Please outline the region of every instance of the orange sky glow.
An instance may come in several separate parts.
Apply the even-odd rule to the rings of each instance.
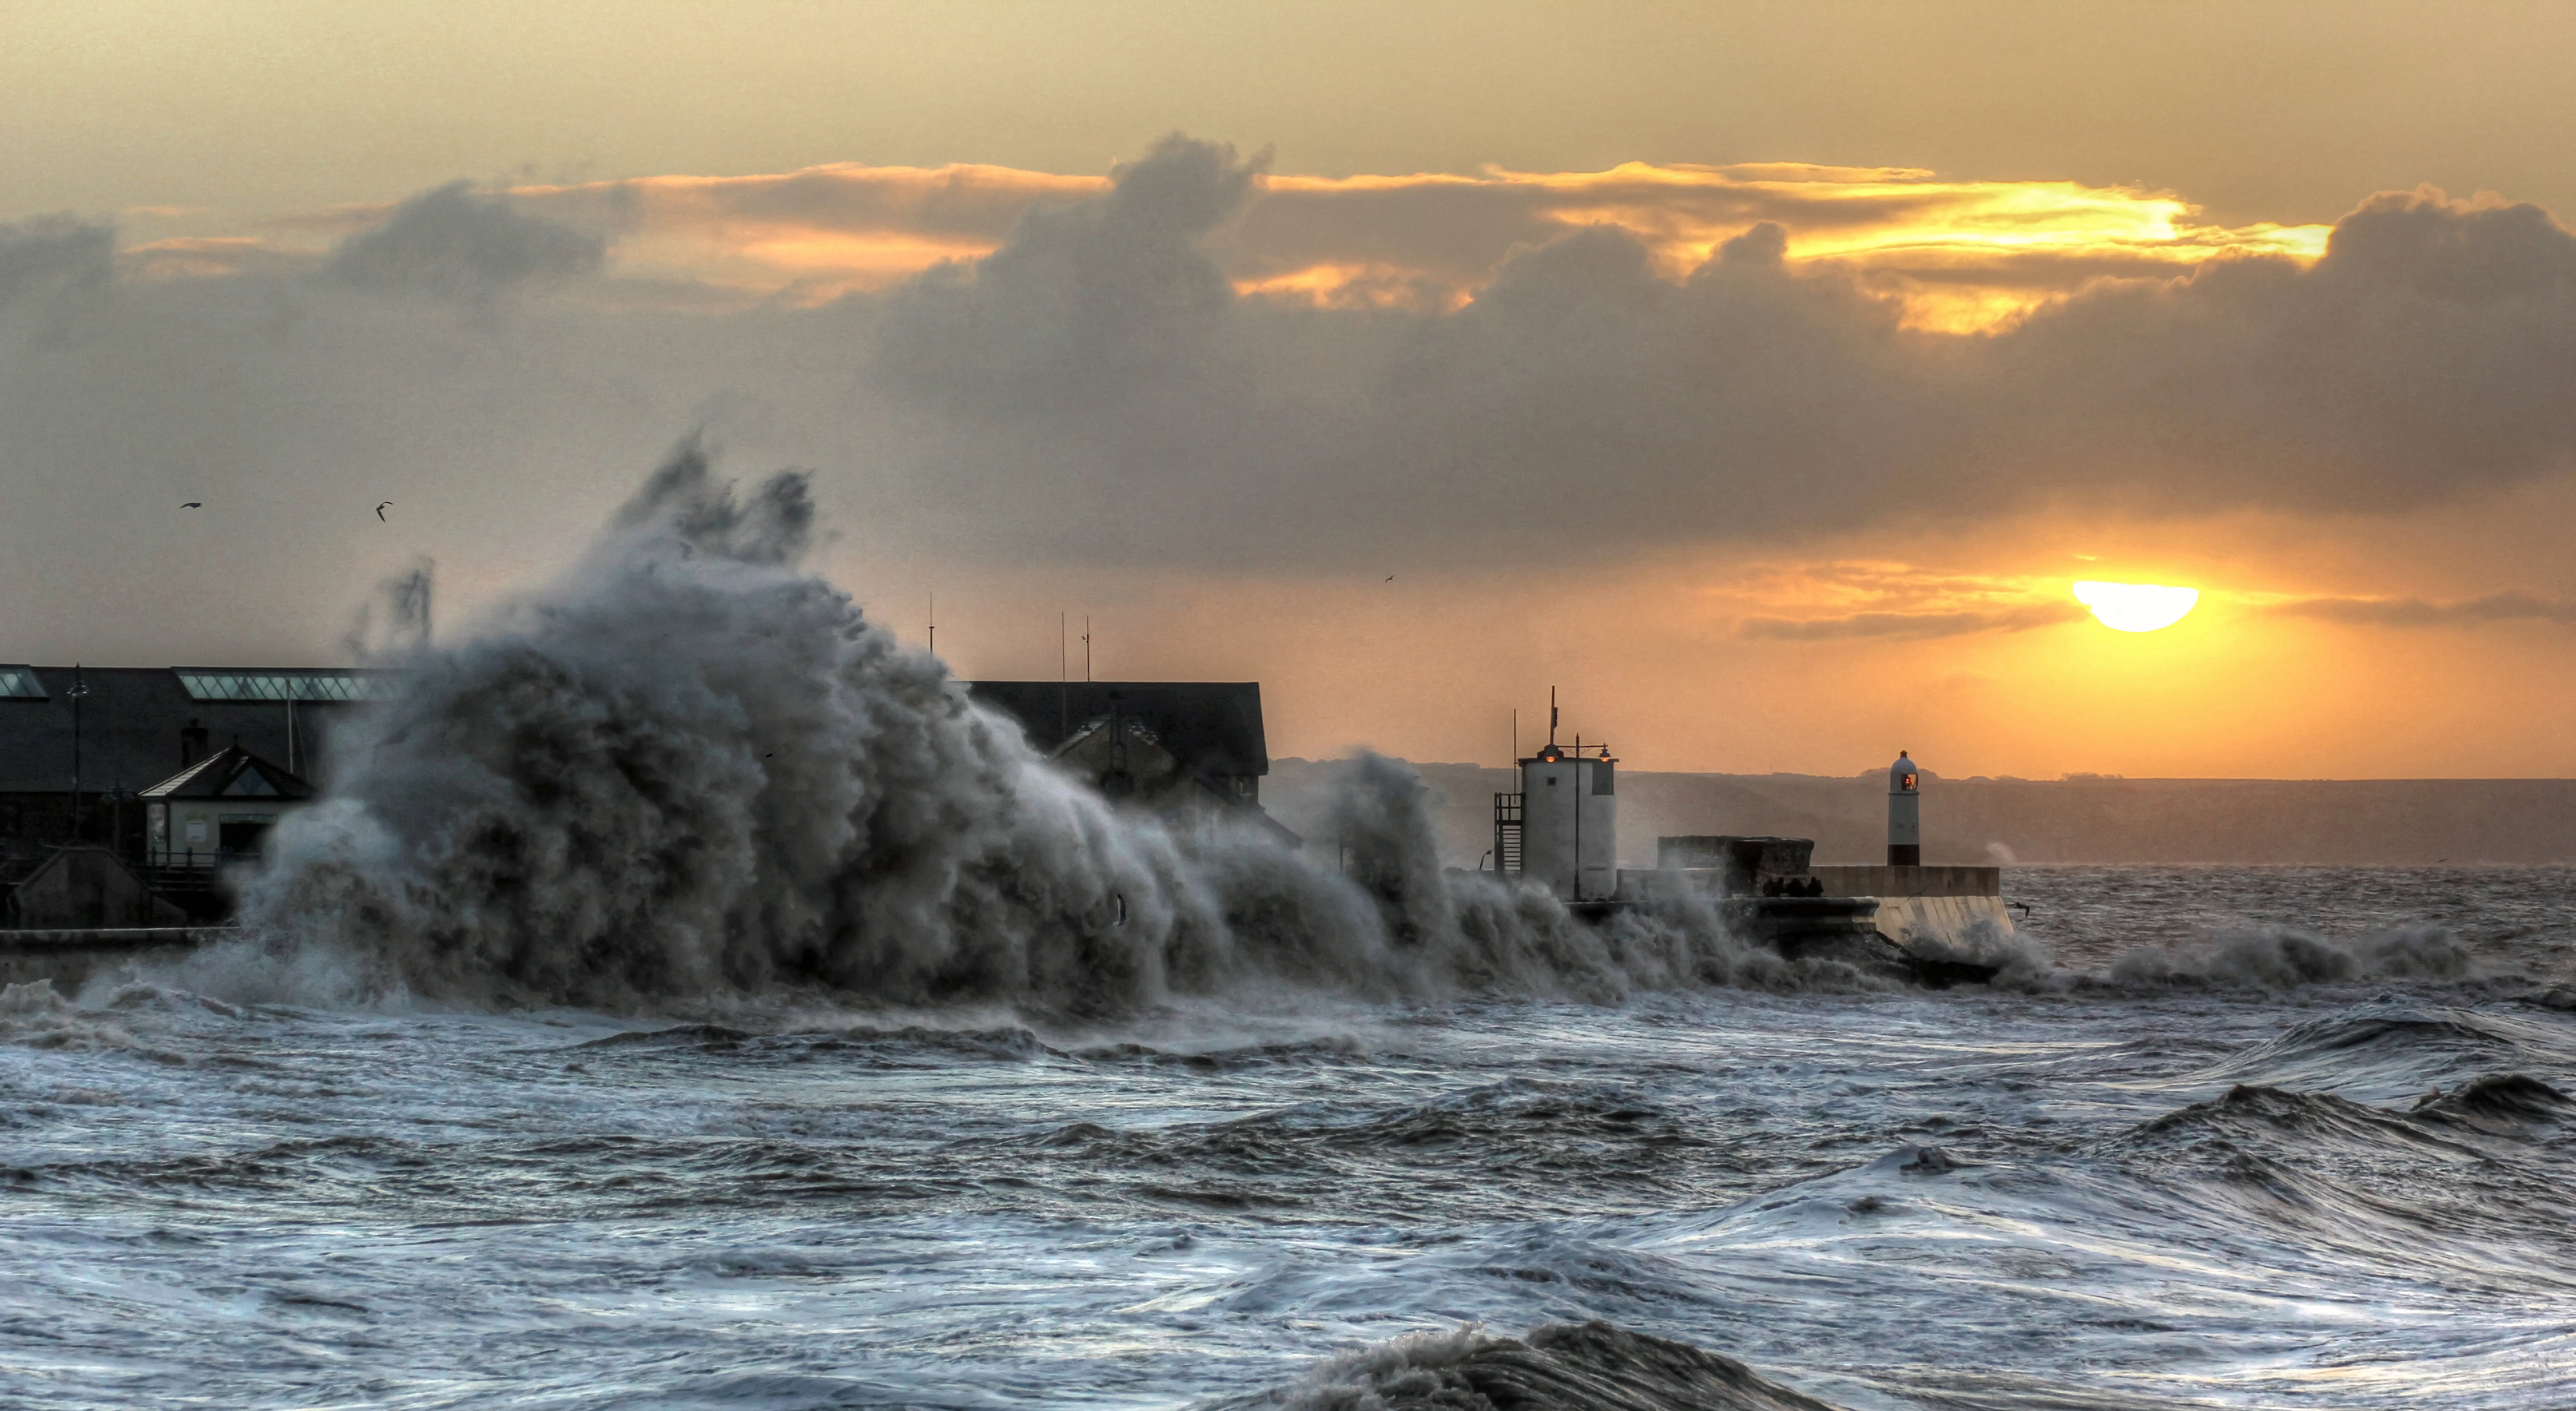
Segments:
[[[1127,0],[1092,7],[864,6],[564,7],[285,4],[237,13],[109,0],[12,16],[0,54],[0,122],[36,138],[0,152],[0,252],[58,251],[72,274],[17,286],[0,260],[1,597],[13,610],[0,661],[333,660],[365,586],[420,557],[438,562],[443,622],[461,626],[557,572],[677,437],[703,427],[737,475],[808,466],[830,527],[816,563],[914,643],[938,594],[941,650],[964,676],[1052,675],[1059,612],[1094,618],[1103,676],[1263,680],[1274,753],[1497,761],[1549,692],[1639,769],[1859,773],[1905,745],[1938,774],[2373,777],[2576,774],[2576,422],[2564,414],[2576,186],[2554,136],[2576,120],[2576,20],[2561,6],[2507,4],[2479,25],[2421,6],[2218,8],[2178,26],[2115,23],[2081,7],[1662,7],[1626,26],[1524,6],[1324,7],[1297,21]],[[2076,580],[2190,586],[2198,605],[2161,631],[2114,632],[2073,598]],[[163,584],[79,573],[62,523],[221,593],[174,617]],[[1122,215],[1123,181],[1162,160],[1171,185]]]

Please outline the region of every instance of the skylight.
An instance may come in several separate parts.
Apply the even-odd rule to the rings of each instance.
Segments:
[[[184,689],[193,700],[212,702],[350,702],[377,699],[382,693],[380,684],[369,676],[343,669],[298,669],[230,670],[181,668],[176,670]]]
[[[0,665],[0,698],[44,700],[50,698],[33,669],[23,665]]]

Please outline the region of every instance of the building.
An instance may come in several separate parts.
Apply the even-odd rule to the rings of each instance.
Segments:
[[[334,732],[356,706],[384,693],[385,672],[345,668],[90,668],[0,664],[0,892],[27,878],[51,848],[90,843],[143,865],[154,878],[198,855],[239,855],[255,846],[257,835],[328,777]],[[968,682],[973,698],[1015,720],[1035,747],[1107,792],[1181,824],[1241,817],[1293,838],[1259,810],[1260,781],[1269,769],[1258,683]]]
[[[1032,746],[1106,794],[1184,825],[1244,821],[1294,846],[1297,837],[1259,808],[1260,780],[1270,772],[1258,683],[1142,682],[967,682],[972,699],[1018,723]]]
[[[138,793],[144,823],[144,863],[155,869],[211,867],[254,858],[262,851],[265,837],[283,818],[309,803],[319,792],[311,783],[237,745],[224,748]]]
[[[1571,748],[1556,743],[1558,712],[1551,692],[1549,741],[1536,755],[1518,760],[1521,789],[1495,795],[1495,857],[1497,869],[1543,883],[1555,896],[1568,901],[1609,900],[1619,895],[1615,759],[1606,745],[1583,746],[1579,735]]]
[[[146,823],[138,792],[236,745],[300,781],[327,770],[332,733],[353,706],[380,690],[382,674],[350,669],[83,668],[0,665],[0,886],[32,867],[43,848],[80,842],[100,844],[127,858],[143,856]]]

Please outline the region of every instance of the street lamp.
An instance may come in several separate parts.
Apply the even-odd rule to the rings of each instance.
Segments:
[[[82,782],[82,699],[88,694],[80,665],[76,663],[75,681],[68,694],[72,702],[74,717],[74,732],[72,757],[71,840],[76,844],[80,841],[83,821]]]

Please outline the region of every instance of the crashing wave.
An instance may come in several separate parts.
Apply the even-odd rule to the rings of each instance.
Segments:
[[[343,735],[330,799],[279,827],[272,865],[246,889],[243,920],[272,952],[316,947],[361,957],[372,990],[476,1002],[666,1008],[802,987],[894,1006],[993,1003],[1072,1014],[1111,1013],[1188,996],[1299,987],[1380,1000],[1487,991],[1609,1000],[1638,989],[1710,984],[1861,986],[1845,967],[1796,965],[1736,946],[1705,907],[1584,926],[1544,893],[1442,874],[1416,776],[1393,761],[1365,761],[1337,806],[1349,872],[1329,874],[1251,836],[1180,837],[1091,793],[1038,757],[1013,725],[973,704],[936,658],[904,648],[839,590],[798,566],[814,534],[807,479],[783,472],[739,498],[691,441],[658,471],[562,582],[515,605],[474,638],[407,657],[406,688]]]

